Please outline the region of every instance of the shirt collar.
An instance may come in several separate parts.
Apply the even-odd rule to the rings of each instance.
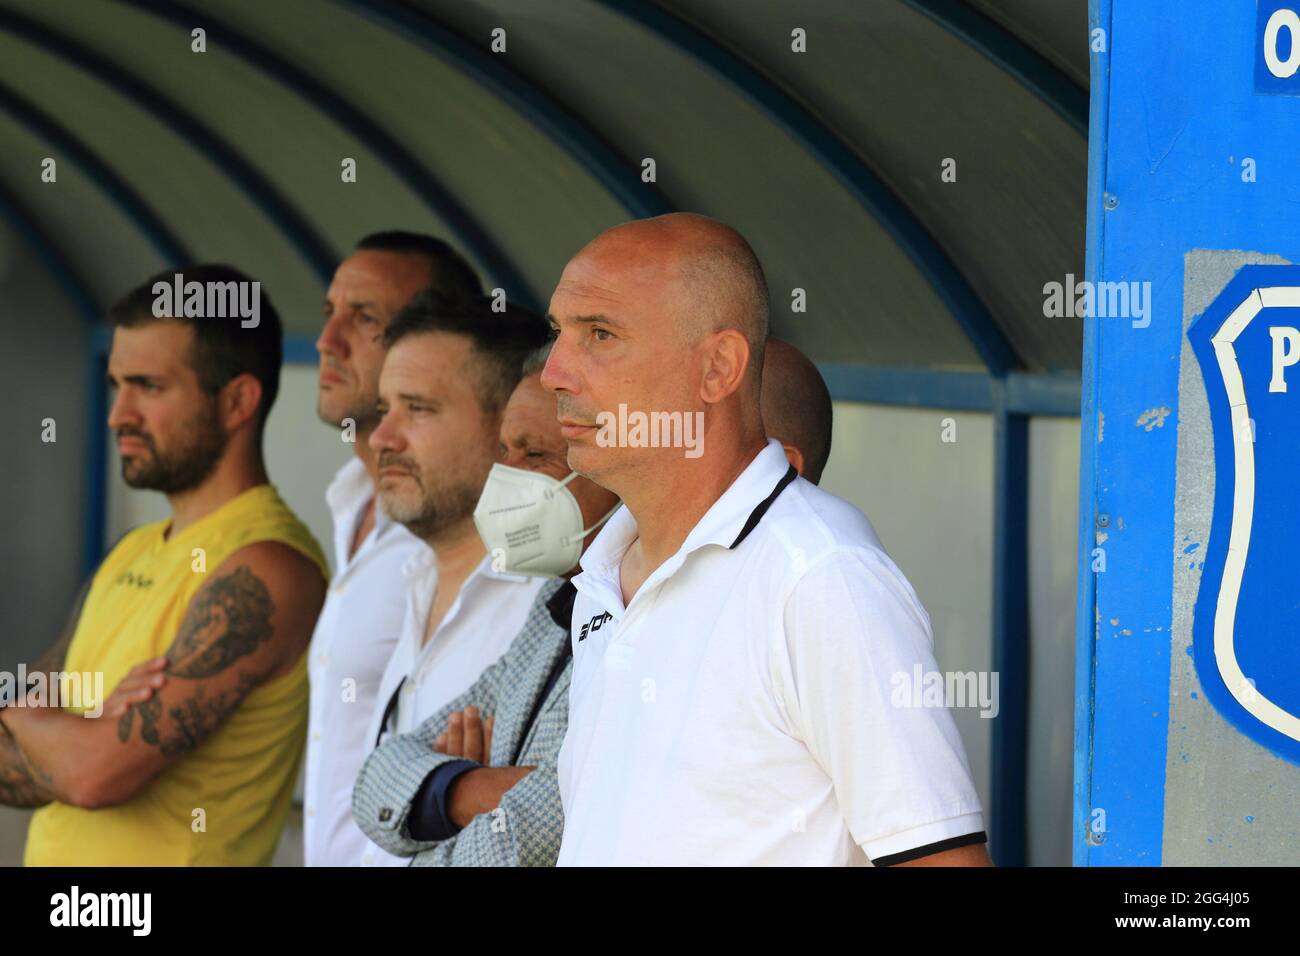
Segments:
[[[428,571],[436,569],[436,555],[432,548],[422,539],[418,539],[421,545],[403,562],[402,573],[409,581]]]
[[[325,493],[327,504],[336,519],[353,512],[365,502],[367,493],[374,493],[363,463],[354,454],[335,474]]]
[[[493,566],[492,555],[488,552],[465,580],[462,590],[469,587],[472,582],[481,577],[513,583],[527,583],[536,579],[531,576],[499,571]],[[404,563],[402,569],[404,575],[409,579],[414,579],[427,572],[436,572],[436,553],[427,543],[422,540],[423,547],[416,550]]]
[[[551,617],[556,624],[567,632],[571,630],[572,614],[576,596],[576,589],[571,580],[563,583],[547,600],[546,604]]]
[[[758,523],[776,497],[797,474],[789,463],[781,443],[769,437],[766,445],[698,521],[676,553],[651,575],[645,584],[650,584],[670,574],[694,551],[711,543],[729,549],[739,545]],[[582,571],[596,577],[618,580],[618,570],[624,553],[637,536],[637,522],[627,507],[622,505],[603,527],[580,560]]]

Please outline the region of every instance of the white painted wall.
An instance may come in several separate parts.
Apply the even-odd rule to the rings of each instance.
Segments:
[[[1070,866],[1071,862],[1074,672],[1080,429],[1080,419],[1032,418],[1029,431],[1029,614],[1030,620],[1028,805],[1028,864]]]

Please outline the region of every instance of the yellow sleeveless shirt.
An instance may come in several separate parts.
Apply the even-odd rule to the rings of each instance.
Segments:
[[[32,818],[25,853],[25,865],[265,865],[272,859],[286,818],[304,748],[308,715],[307,649],[291,672],[256,688],[204,743],[165,769],[126,805],[91,811],[56,802],[37,810]],[[103,686],[109,694],[132,667],[165,653],[177,635],[188,606],[208,574],[195,571],[199,547],[207,573],[215,570],[238,548],[268,539],[285,543],[313,560],[328,581],[328,564],[317,542],[269,483],[250,488],[166,541],[167,520],[146,525],[127,534],[105,559],[95,575],[68,651],[65,672],[103,672]]]

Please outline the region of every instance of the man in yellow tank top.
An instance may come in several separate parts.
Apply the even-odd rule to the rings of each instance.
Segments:
[[[328,566],[316,541],[269,484],[261,449],[263,427],[278,387],[283,337],[278,317],[258,284],[227,266],[199,266],[155,277],[130,293],[108,313],[114,331],[107,378],[116,392],[108,422],[117,438],[126,483],[166,494],[172,518],[131,530],[96,570],[64,637],[34,666],[67,672],[102,673],[109,701],[80,699],[57,706],[10,706],[0,709],[0,803],[35,808],[24,857],[27,865],[248,865],[269,863],[283,827],[305,742],[308,692],[305,652],[325,593]]]

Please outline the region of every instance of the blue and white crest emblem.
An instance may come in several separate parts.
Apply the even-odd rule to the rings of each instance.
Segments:
[[[1209,308],[1189,326],[1188,336],[1201,368],[1209,405],[1214,447],[1214,509],[1193,621],[1193,656],[1201,685],[1215,709],[1242,733],[1292,762],[1300,763],[1300,266],[1247,266],[1242,268]]]

